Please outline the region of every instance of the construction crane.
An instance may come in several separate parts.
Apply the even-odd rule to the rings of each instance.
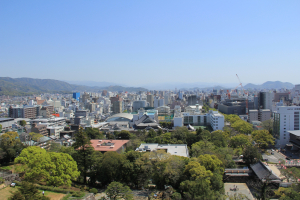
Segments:
[[[248,116],[248,101],[247,94],[242,85],[242,83],[239,78],[237,74],[236,75],[240,83],[240,85],[243,91],[246,96],[246,113]]]

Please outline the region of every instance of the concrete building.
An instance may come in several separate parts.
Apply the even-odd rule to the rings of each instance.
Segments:
[[[258,100],[259,102],[260,108],[265,109],[270,109],[271,111],[272,107],[272,103],[274,95],[274,93],[272,92],[260,92],[258,96]]]
[[[214,131],[219,130],[223,130],[224,124],[224,116],[221,114],[217,112],[219,111],[214,111],[210,110],[208,114],[210,120],[210,124],[211,126]]]
[[[118,113],[122,113],[122,101],[114,101],[113,104],[112,109],[113,113],[117,114]]]
[[[10,107],[8,112],[8,116],[12,118],[28,118],[33,119],[37,117],[39,113],[39,107],[37,106],[25,106],[23,107]]]
[[[147,104],[147,102],[143,100],[138,100],[140,101],[134,101],[132,105],[133,109],[132,108],[133,112],[137,112],[140,108],[145,108]]]
[[[275,93],[274,96],[274,102],[281,102],[279,101],[283,99],[284,101],[288,101],[289,99],[289,93]]]
[[[12,128],[12,125],[16,123],[15,122],[14,118],[0,118],[0,123],[2,126],[2,130],[4,130]]]
[[[264,121],[271,119],[271,110],[269,109],[261,109],[259,113],[259,121],[263,122]]]
[[[154,107],[154,98],[152,94],[148,94],[147,97],[147,102],[149,103],[149,107]]]
[[[35,124],[32,124],[31,132],[39,133],[40,134],[44,136],[48,136],[47,126],[42,124],[38,124],[34,123]]]
[[[89,115],[89,111],[87,110],[77,110],[75,113],[75,117],[81,116],[86,117]]]
[[[167,144],[149,143],[142,143],[136,150],[136,151],[143,152],[148,152],[160,150],[163,150],[172,155],[182,156],[185,157],[189,157],[189,152],[186,144]]]
[[[218,104],[218,110],[223,113],[225,114],[229,114],[244,115],[246,114],[246,99],[242,98],[238,98],[240,99],[226,99]],[[248,102],[248,110],[253,110],[254,108],[254,102]]]
[[[188,96],[188,100],[187,98],[188,102],[188,105],[196,105],[197,103],[197,96],[196,95],[195,95]]]
[[[48,107],[44,107],[40,109],[39,116],[42,116],[44,118],[50,118],[51,115],[50,111],[46,108]]]
[[[258,118],[258,110],[249,110],[249,114],[248,112],[249,118],[249,122],[252,123],[254,121],[259,121]]]
[[[299,118],[300,106],[279,106],[276,111],[273,112],[273,121],[274,119],[273,126],[273,134],[276,139],[276,146],[281,148],[285,147],[285,145],[289,143],[289,136],[288,131],[299,130],[299,122],[300,122]]]

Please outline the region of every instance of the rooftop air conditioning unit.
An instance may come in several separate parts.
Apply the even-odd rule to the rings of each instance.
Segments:
[[[97,146],[101,146],[101,144],[97,144]]]
[[[110,147],[110,148],[114,148],[114,145],[113,145],[111,146]]]
[[[99,140],[99,142],[102,142],[102,140]]]

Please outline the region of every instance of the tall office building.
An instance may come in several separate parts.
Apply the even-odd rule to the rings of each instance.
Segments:
[[[260,92],[258,98],[259,98],[258,102],[259,101],[260,108],[265,109],[270,109],[271,111],[272,107],[272,102],[274,95],[274,93],[272,92]]]
[[[75,92],[77,93],[73,93],[73,98],[77,100],[78,102],[80,97],[80,92]]]

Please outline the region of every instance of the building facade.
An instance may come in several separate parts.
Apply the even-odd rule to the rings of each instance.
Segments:
[[[273,112],[273,118],[274,122],[273,123],[273,135],[276,139],[276,146],[281,148],[285,147],[285,145],[289,143],[289,136],[288,131],[299,130],[299,125],[300,119],[299,121],[300,106],[279,106],[276,111]]]

